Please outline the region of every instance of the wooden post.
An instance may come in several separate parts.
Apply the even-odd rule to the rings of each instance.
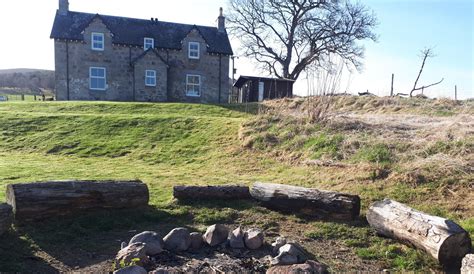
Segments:
[[[393,97],[394,93],[393,87],[394,85],[394,75],[392,72],[391,90],[390,96]]]
[[[24,101],[25,99],[24,94],[21,94],[21,100]]]
[[[455,85],[455,101],[457,101],[457,85]]]

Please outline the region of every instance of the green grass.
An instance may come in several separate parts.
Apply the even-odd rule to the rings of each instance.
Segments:
[[[10,183],[68,179],[142,179],[149,187],[151,208],[142,212],[135,211],[120,213],[108,212],[47,221],[41,225],[21,227],[0,239],[0,243],[13,238],[0,253],[0,270],[14,271],[21,270],[25,257],[35,257],[38,250],[44,250],[61,260],[68,261],[68,254],[76,249],[94,253],[116,252],[119,245],[116,240],[130,238],[129,230],[167,230],[177,226],[184,226],[201,231],[210,223],[235,223],[277,231],[290,222],[297,226],[309,222],[313,228],[303,236],[313,240],[337,241],[353,249],[353,256],[381,263],[387,267],[418,270],[427,269],[433,265],[426,255],[394,242],[382,240],[363,222],[347,224],[316,222],[304,220],[266,210],[253,203],[240,201],[177,203],[172,200],[172,186],[181,184],[210,185],[229,183],[249,184],[256,181],[283,183],[361,194],[363,210],[373,201],[387,197],[411,204],[428,203],[425,198],[429,185],[415,189],[402,183],[387,185],[367,179],[372,171],[359,168],[350,171],[293,164],[268,154],[282,148],[289,153],[307,153],[308,157],[343,159],[357,164],[366,162],[393,164],[397,150],[384,145],[359,145],[350,156],[341,154],[341,146],[346,145],[346,135],[324,129],[319,125],[297,123],[293,120],[254,115],[259,107],[253,104],[248,106],[224,106],[170,103],[162,104],[95,102],[0,102],[0,202],[5,199],[5,186]],[[447,212],[473,233],[473,220],[449,211],[446,206],[435,204],[431,209]],[[252,131],[242,132],[242,124],[252,125]],[[435,151],[452,149],[440,146]],[[464,146],[452,145],[461,150]],[[253,144],[246,147],[245,141]]]

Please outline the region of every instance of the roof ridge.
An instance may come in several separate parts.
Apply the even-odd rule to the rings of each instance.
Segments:
[[[148,22],[151,19],[137,18],[133,17],[121,16],[110,15],[98,13],[81,12],[77,11],[68,11],[71,13],[76,13],[80,14],[97,16],[112,17],[123,19],[131,20],[144,21]],[[217,27],[201,25],[175,22],[164,21],[158,20],[158,23],[173,24],[191,27],[196,26],[196,27],[207,28],[217,29]]]

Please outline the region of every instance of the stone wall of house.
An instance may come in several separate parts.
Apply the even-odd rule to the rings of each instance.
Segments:
[[[153,51],[148,51],[146,55],[142,58],[137,61],[134,66],[135,84],[134,91],[135,89],[135,101],[150,102],[163,102],[168,101],[167,93],[168,79],[168,67],[161,58],[156,55]],[[146,86],[145,81],[146,70],[154,70],[156,73],[156,86]]]
[[[183,50],[158,50],[160,56],[167,62],[168,67],[154,54],[147,54],[135,63],[135,67],[131,66],[132,61],[143,54],[143,48],[124,46],[112,44],[112,34],[98,17],[84,30],[84,41],[76,42],[55,40],[56,88],[56,100],[94,100],[117,101],[167,101],[209,103],[227,103],[230,89],[228,78],[229,72],[229,56],[211,55],[207,53],[207,44],[197,30],[191,31],[183,41]],[[90,67],[106,67],[107,83],[107,90],[90,90],[89,71]],[[201,75],[201,95],[197,97],[186,96],[186,74]],[[91,32],[104,33],[105,43],[104,51],[96,51],[91,49]],[[200,43],[200,60],[188,59],[188,43],[191,41]],[[145,87],[145,73],[147,69],[157,70],[157,87]],[[69,68],[69,95],[67,91],[67,72]]]

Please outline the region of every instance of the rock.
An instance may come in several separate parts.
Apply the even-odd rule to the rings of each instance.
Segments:
[[[203,240],[208,244],[211,246],[216,246],[223,243],[227,240],[228,234],[228,228],[225,226],[220,224],[216,224],[207,228],[206,232],[203,236]]]
[[[264,240],[264,237],[262,231],[258,229],[250,229],[244,233],[244,241],[247,248],[252,249],[256,249],[260,248],[263,244]]]
[[[462,274],[474,274],[474,254],[468,254],[463,258],[462,262],[462,266],[460,271],[461,273]]]
[[[291,264],[304,263],[308,258],[308,256],[306,252],[299,244],[294,243],[284,244],[281,248],[280,246],[278,257],[277,255],[271,262],[272,265],[287,265]]]
[[[187,250],[190,246],[191,242],[190,234],[187,228],[176,228],[172,230],[163,238],[164,243],[164,247],[168,250],[173,251],[183,251]]]
[[[229,233],[228,237],[229,245],[231,248],[240,249],[245,248],[244,239],[244,233],[241,228],[242,227],[238,227],[238,228]]]
[[[329,273],[326,266],[323,264],[316,261],[308,260],[307,262],[303,264],[283,265],[274,266],[268,269],[266,273],[269,274],[293,273]]]
[[[190,249],[195,250],[197,250],[201,248],[203,243],[203,238],[202,234],[197,232],[192,232],[194,233],[190,233]]]
[[[272,247],[273,247],[272,252],[275,256],[276,255],[279,253],[280,246],[281,247],[287,243],[287,241],[285,237],[277,237],[275,241],[275,242],[272,243]]]
[[[133,243],[138,243],[140,242],[145,244],[146,254],[150,256],[152,256],[160,253],[163,252],[163,241],[161,237],[158,233],[151,231],[146,231],[136,235],[130,240],[129,245]]]
[[[113,272],[113,274],[146,274],[148,273],[143,267],[139,266],[130,266]]]
[[[150,274],[169,274],[173,272],[166,270],[168,269],[162,268],[158,268],[158,269],[151,271]]]
[[[115,268],[118,269],[123,265],[129,265],[133,262],[135,264],[139,266],[143,266],[149,262],[148,258],[146,254],[145,244],[140,242],[141,243],[133,243],[129,245],[123,249],[120,250],[117,255],[115,261]]]

